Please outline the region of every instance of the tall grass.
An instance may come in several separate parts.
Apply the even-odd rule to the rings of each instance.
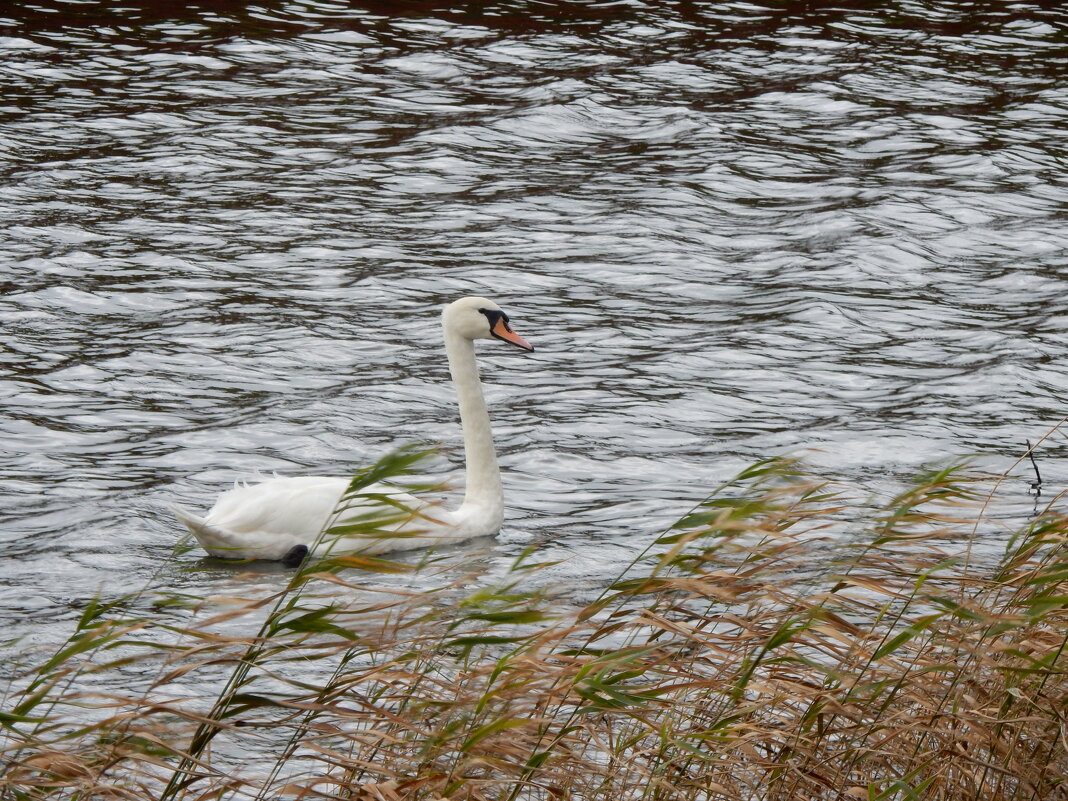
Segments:
[[[882,507],[851,500],[789,459],[757,463],[720,487],[654,542],[596,600],[576,609],[570,598],[539,591],[537,553],[524,553],[500,582],[469,581],[449,558],[428,557],[418,564],[366,557],[339,557],[305,563],[273,597],[155,603],[122,599],[90,605],[67,642],[19,678],[0,717],[4,732],[2,798],[257,799],[650,799],[1068,799],[1066,644],[1068,640],[1068,518],[1050,506],[1015,532],[1001,533],[983,517],[991,482],[959,464],[925,472]],[[326,536],[383,536],[410,511],[395,507],[389,519],[341,513]],[[356,476],[353,492],[411,469],[416,456],[401,453]],[[976,539],[996,536],[1005,546],[997,558],[975,551]],[[419,585],[404,577],[420,570]]]

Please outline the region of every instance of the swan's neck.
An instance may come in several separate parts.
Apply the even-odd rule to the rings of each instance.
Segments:
[[[452,379],[456,390],[463,433],[466,463],[466,490],[463,504],[458,514],[463,524],[494,530],[485,533],[497,533],[503,514],[503,494],[490,423],[475,359],[474,344],[471,340],[445,329],[445,343]]]

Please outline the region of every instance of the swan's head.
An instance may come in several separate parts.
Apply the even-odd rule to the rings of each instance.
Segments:
[[[443,312],[443,325],[447,331],[454,332],[468,339],[497,339],[517,346],[528,351],[534,351],[533,347],[512,329],[508,317],[500,307],[494,302],[482,297],[465,297],[446,306]]]

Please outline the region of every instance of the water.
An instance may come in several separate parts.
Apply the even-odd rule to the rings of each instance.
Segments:
[[[459,551],[492,571],[532,542],[561,563],[551,579],[594,588],[719,481],[757,458],[812,448],[816,468],[880,499],[926,463],[974,451],[999,470],[1064,415],[1068,378],[1068,189],[1065,185],[1064,11],[1057,5],[917,2],[809,4],[746,3],[412,4],[398,17],[390,4],[206,0],[166,17],[151,3],[41,2],[0,10],[2,354],[0,604],[5,631],[39,645],[65,637],[86,598],[153,584],[201,596],[229,593],[244,579],[191,553],[170,560],[179,529],[162,505],[172,499],[203,510],[228,483],[260,473],[346,473],[405,441],[445,442],[444,471],[461,465],[456,416],[439,339],[438,308],[464,293],[497,299],[538,351],[530,356],[487,345],[481,356],[506,484],[508,519],[500,539]],[[1065,488],[1063,433],[1040,451],[1048,488]],[[1030,508],[1024,477],[1006,491],[1022,511]],[[288,574],[267,569],[255,581],[278,587]]]

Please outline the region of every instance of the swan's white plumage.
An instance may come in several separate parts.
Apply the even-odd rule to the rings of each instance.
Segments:
[[[438,545],[498,533],[503,519],[503,499],[490,426],[475,362],[473,339],[498,338],[532,351],[530,345],[512,331],[498,305],[484,298],[468,297],[448,305],[442,315],[445,344],[460,411],[467,465],[467,486],[463,505],[453,512],[430,506],[385,484],[365,488],[367,495],[387,494],[415,513],[406,522],[392,524],[391,536],[369,538],[353,536],[322,540],[315,553],[358,552],[372,554]],[[207,552],[215,556],[234,559],[283,559],[295,546],[312,546],[350,483],[348,478],[311,476],[269,479],[252,485],[240,485],[222,494],[204,518],[175,505],[174,512]],[[397,509],[367,500],[386,517],[394,517]],[[370,507],[356,510],[364,515]]]

